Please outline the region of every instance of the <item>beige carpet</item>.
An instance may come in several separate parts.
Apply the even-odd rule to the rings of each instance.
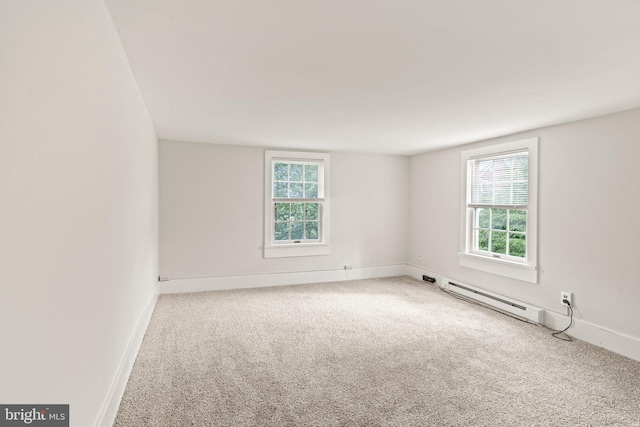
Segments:
[[[576,426],[640,426],[640,363],[580,341],[566,342],[551,337],[550,331],[453,298],[431,285],[407,277],[191,294],[163,295],[158,302],[119,410],[115,426]]]

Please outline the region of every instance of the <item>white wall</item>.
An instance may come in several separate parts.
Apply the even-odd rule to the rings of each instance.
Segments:
[[[160,257],[161,273],[176,278],[211,277],[218,276],[340,269],[346,264],[358,268],[407,263],[409,158],[401,156],[374,155],[331,152],[331,255],[321,256],[263,259],[264,195],[264,148],[161,141],[159,151],[160,163]]]
[[[157,293],[158,250],[157,177],[157,141],[153,126],[108,13],[102,0],[4,1],[0,6],[0,391],[1,403],[70,403],[71,426],[94,426],[113,384],[129,342],[144,311]]]
[[[560,290],[573,292],[576,317],[599,327],[640,339],[638,304],[640,300],[640,279],[638,265],[640,258],[640,227],[636,225],[640,204],[640,169],[637,163],[640,158],[640,108],[626,112],[535,130],[474,145],[504,142],[535,136],[540,137],[539,156],[539,233],[538,240],[539,284],[532,284],[461,267],[458,263],[461,189],[460,152],[468,146],[427,153],[411,158],[410,263],[433,272],[525,301],[558,313],[564,312],[559,302]]]

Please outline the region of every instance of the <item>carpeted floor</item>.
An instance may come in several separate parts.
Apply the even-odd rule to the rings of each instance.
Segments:
[[[116,426],[468,426],[640,426],[640,363],[581,341],[566,342],[552,338],[548,329],[519,321],[496,312],[452,298],[435,287],[407,277],[188,294],[164,295],[159,299],[119,409]]]

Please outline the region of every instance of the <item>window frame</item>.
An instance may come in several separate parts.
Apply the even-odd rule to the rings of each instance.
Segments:
[[[537,283],[537,210],[538,176],[538,137],[485,146],[461,151],[461,208],[459,264],[464,267],[470,268],[504,276],[532,283]],[[526,209],[505,207],[508,210],[527,210],[526,247],[526,258],[522,259],[512,256],[495,257],[492,252],[479,251],[474,249],[474,207],[470,207],[471,203],[472,181],[472,160],[494,157],[528,150],[528,201]],[[505,230],[508,237],[509,231]]]
[[[330,253],[330,153],[269,150],[265,150],[265,181],[264,204],[264,258],[273,258],[303,256],[326,255]],[[290,240],[284,241],[275,240],[275,203],[292,203],[294,202],[309,203],[318,203],[318,241],[301,240],[294,242]],[[274,164],[279,161],[289,163],[318,164],[318,193],[316,198],[293,198],[285,200],[274,196]]]

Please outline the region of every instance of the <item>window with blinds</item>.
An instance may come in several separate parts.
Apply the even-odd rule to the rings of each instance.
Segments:
[[[537,284],[538,277],[537,254],[538,141],[537,137],[476,147],[461,151],[461,205],[459,262],[461,266]]]
[[[500,258],[522,261],[527,259],[527,229],[529,190],[529,154],[527,150],[471,158],[467,161],[470,195],[468,199],[467,208],[472,216],[472,252]]]

